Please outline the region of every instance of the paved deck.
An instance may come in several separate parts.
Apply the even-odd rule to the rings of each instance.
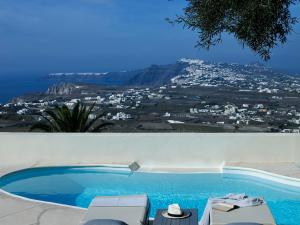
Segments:
[[[59,206],[51,204],[29,201],[18,198],[13,197],[4,193],[0,193],[0,225],[79,225],[81,221],[84,217],[86,210],[82,209],[78,209],[69,207]]]
[[[8,195],[0,191],[0,225],[79,225],[85,216],[86,210],[82,209],[58,205],[25,200]],[[269,172],[300,179],[300,166],[293,163],[277,163],[273,164],[259,163],[227,163],[226,166],[233,166],[257,169],[263,170]],[[24,165],[21,167],[0,168],[0,176],[10,172],[26,168],[39,166],[36,164],[34,165]],[[193,172],[208,171],[207,169],[203,170],[186,169],[182,171],[182,169],[170,169],[171,172]],[[164,170],[166,169],[151,169],[148,171],[157,171]],[[219,169],[212,169],[211,172],[217,172]]]

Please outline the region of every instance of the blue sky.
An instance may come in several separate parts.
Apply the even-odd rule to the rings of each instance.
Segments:
[[[181,13],[187,1],[183,0],[48,0],[0,0],[0,75],[17,74],[23,75],[32,74],[39,74],[44,75],[50,72],[80,72],[84,71],[99,72],[125,70],[141,68],[154,64],[163,64],[172,63],[183,57],[200,58],[212,61],[216,61],[244,63],[255,62],[261,59],[248,49],[243,49],[231,36],[225,36],[223,43],[209,51],[194,48],[198,35],[179,26],[172,26],[165,21],[165,17],[172,17]],[[276,48],[269,63],[273,67],[300,73],[299,57],[300,53],[300,25],[296,25],[294,34],[290,35],[288,44]],[[299,5],[292,10],[296,16],[300,15]]]

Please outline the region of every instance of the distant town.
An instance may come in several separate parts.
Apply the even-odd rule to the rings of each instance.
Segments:
[[[161,66],[154,65],[143,70],[125,71],[114,73],[51,73],[43,79],[56,79],[57,83],[43,93],[26,94],[16,97],[9,102],[0,106],[0,131],[28,131],[31,125],[43,119],[39,114],[47,108],[51,108],[57,105],[65,104],[70,107],[79,101],[87,105],[96,105],[90,119],[96,118],[99,113],[104,113],[103,120],[113,121],[115,125],[110,127],[106,132],[269,132],[300,133],[300,77],[276,71],[258,64],[244,65],[220,63],[211,63],[193,59],[181,59],[176,64]],[[98,79],[97,84],[85,81],[85,79]]]

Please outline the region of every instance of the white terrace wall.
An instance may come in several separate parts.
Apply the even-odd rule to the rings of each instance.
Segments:
[[[294,155],[295,153],[295,159],[296,163],[300,166],[300,136],[298,136],[296,142],[295,150]]]
[[[171,133],[165,134],[160,133],[144,134],[54,134],[29,133],[0,133],[0,166],[28,165],[71,165],[80,163],[83,164],[110,164],[114,163],[121,164],[127,164],[134,161],[139,162],[142,166],[149,167],[171,168],[173,167],[192,168],[219,167],[224,162],[293,162],[300,161],[300,155],[299,151],[300,143],[300,136],[287,134],[204,134]]]

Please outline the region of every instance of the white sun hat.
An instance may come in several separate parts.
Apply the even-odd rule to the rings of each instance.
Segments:
[[[162,214],[164,217],[171,218],[186,218],[190,216],[190,215],[189,211],[188,213],[184,213],[181,209],[179,205],[180,204],[174,203],[176,204],[172,204],[168,206],[168,210],[162,212]]]
[[[179,216],[177,217],[182,216],[183,213],[179,205],[180,204],[172,204],[168,206],[168,214],[175,217],[177,216]]]

